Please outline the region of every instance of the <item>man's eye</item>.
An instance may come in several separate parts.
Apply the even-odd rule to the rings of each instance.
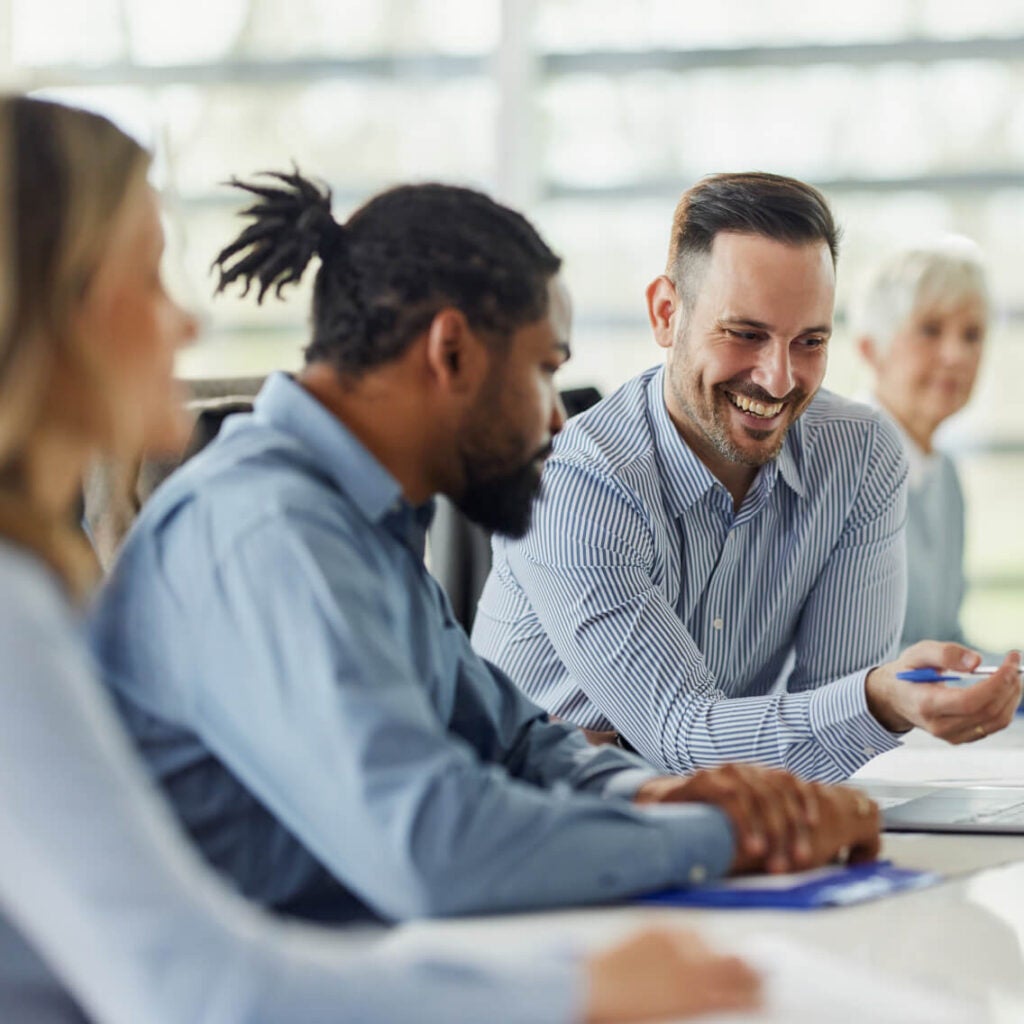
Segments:
[[[753,342],[758,341],[761,337],[760,332],[752,331],[747,331],[728,329],[727,332],[730,336],[746,342]]]
[[[824,347],[827,343],[827,339],[820,336],[813,336],[802,339],[799,344],[803,347],[814,349]]]

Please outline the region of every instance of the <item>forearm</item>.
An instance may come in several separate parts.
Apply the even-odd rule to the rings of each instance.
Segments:
[[[759,697],[710,700],[699,695],[688,699],[683,691],[665,724],[665,770],[681,772],[718,766],[733,761],[745,761],[788,770],[804,778],[824,782],[841,782],[874,756],[899,744],[899,740],[875,719],[867,706],[863,671],[810,691],[796,694],[780,693]]]
[[[463,953],[449,955],[392,949],[382,945],[369,950],[332,935],[280,929],[286,939],[257,952],[252,967],[271,967],[249,1017],[243,1008],[222,1018],[211,1013],[210,1020],[250,1021],[254,1024],[306,1024],[364,1020],[377,1024],[404,1024],[412,1020],[426,1024],[476,1024],[488,1020],[500,1024],[577,1024],[582,1018],[586,983],[583,960],[562,949],[540,950],[529,955],[481,957]],[[287,951],[287,962],[281,955],[282,945]]]
[[[402,808],[371,808],[360,830],[375,835],[373,864],[346,863],[351,873],[343,874],[378,911],[396,919],[604,902],[686,882],[695,868],[709,877],[725,874],[733,860],[733,836],[725,817],[712,807],[673,808],[671,814],[652,814],[623,800],[569,793],[562,786],[548,791],[512,780],[491,768],[482,779],[473,771],[463,777],[449,766],[433,779],[426,779],[400,799]],[[382,816],[390,827],[380,832]]]
[[[527,727],[505,763],[516,776],[546,787],[564,783],[579,791],[605,796],[631,799],[643,783],[656,774],[650,765],[638,756],[612,745],[595,746],[587,742],[582,730],[573,725],[537,719]]]

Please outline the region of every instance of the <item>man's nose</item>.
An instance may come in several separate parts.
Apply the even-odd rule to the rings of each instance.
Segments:
[[[780,399],[789,394],[794,385],[790,352],[790,347],[787,341],[780,339],[765,344],[758,354],[758,360],[751,380],[774,398]]]

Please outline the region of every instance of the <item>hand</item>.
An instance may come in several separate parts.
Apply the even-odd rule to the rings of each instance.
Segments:
[[[692,933],[649,929],[603,953],[589,957],[587,962],[588,994],[585,1016],[587,1024],[687,1018],[714,1012],[734,1012],[754,1010],[760,1006],[760,980],[751,968],[738,959],[713,953]]]
[[[847,849],[857,860],[876,857],[879,847],[879,816],[876,806],[865,796],[849,789],[802,781],[788,772],[742,764],[729,764],[713,770],[700,771],[689,777],[666,776],[650,780],[641,786],[635,797],[636,803],[665,802],[699,802],[717,806],[728,816],[736,834],[737,852],[731,868],[732,872],[766,871],[776,873],[800,870],[828,863]]]
[[[614,744],[617,742],[619,734],[615,730],[607,731],[581,729],[588,743],[592,745],[603,745]]]
[[[1008,653],[997,673],[966,688],[949,687],[939,683],[914,683],[896,678],[897,672],[924,667],[972,672],[982,661],[979,654],[957,644],[923,641],[910,647],[894,661],[869,672],[866,682],[866,693],[869,710],[883,726],[894,732],[902,732],[917,726],[953,744],[975,741],[1006,727],[1012,719],[1021,699],[1020,656],[1017,652]]]

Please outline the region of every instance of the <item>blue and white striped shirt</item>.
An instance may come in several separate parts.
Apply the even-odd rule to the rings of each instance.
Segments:
[[[737,513],[730,494],[681,439],[663,403],[664,369],[649,370],[570,423],[557,439],[528,536],[520,541],[494,540],[494,565],[478,607],[472,642],[479,653],[499,666],[550,712],[590,729],[617,729],[652,765],[679,772],[740,760],[785,767],[807,778],[842,780],[875,755],[900,742],[868,712],[864,686],[868,669],[890,658],[900,635],[906,591],[903,527],[906,513],[906,463],[896,431],[875,412],[822,390],[791,430],[778,458],[762,466]],[[792,654],[794,661],[785,692],[769,692]]]

